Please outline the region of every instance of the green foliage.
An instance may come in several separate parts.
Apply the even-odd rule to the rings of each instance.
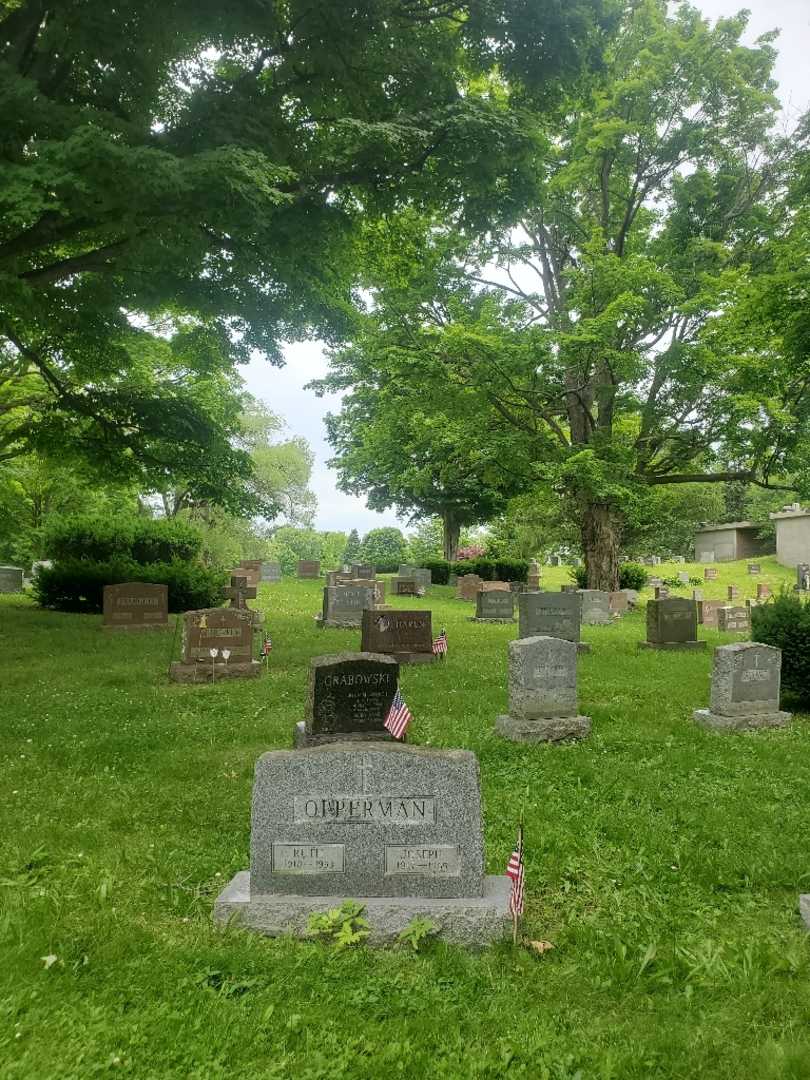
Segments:
[[[382,527],[369,531],[364,537],[360,546],[359,555],[360,560],[373,564],[378,571],[385,573],[395,571],[401,563],[405,562],[407,554],[407,542],[401,530],[395,527]]]
[[[433,920],[425,917],[416,916],[411,919],[407,925],[397,936],[397,943],[411,948],[413,952],[418,952],[423,949],[431,937],[435,936],[441,927]]]
[[[128,582],[142,582],[167,585],[169,611],[179,613],[193,609],[219,606],[223,600],[224,576],[221,570],[207,568],[199,564],[178,559],[165,562],[138,563],[123,557],[104,561],[86,558],[64,558],[50,567],[38,567],[33,586],[33,595],[41,607],[68,612],[95,613],[103,610],[103,586]]]
[[[782,650],[782,667],[781,672],[782,688],[795,694],[800,700],[810,701],[810,601],[784,590],[780,595],[773,597],[764,605],[756,606],[751,609],[751,639],[757,642],[773,646]]]
[[[322,532],[311,529],[283,526],[275,531],[267,546],[267,558],[279,561],[285,574],[294,574],[299,560],[320,560],[323,571],[337,568],[342,564],[347,539],[345,533],[328,531]]]
[[[431,580],[433,584],[442,585],[448,584],[450,575],[453,570],[453,565],[446,560],[440,559],[427,559],[417,564],[431,571]]]
[[[203,542],[201,532],[189,523],[170,519],[157,519],[133,515],[106,517],[90,515],[74,515],[51,520],[44,530],[42,544],[46,558],[59,561],[82,560],[105,562],[122,558],[140,565],[169,562],[173,560],[193,560],[199,555]]]
[[[350,563],[357,560],[359,556],[361,542],[357,529],[352,529],[349,533],[344,551],[343,558],[346,563]]]
[[[452,572],[459,574],[476,574],[484,580],[493,580],[527,582],[529,564],[528,560],[501,558],[492,559],[486,558],[479,558],[460,561],[452,564]]]
[[[366,906],[352,900],[345,900],[340,906],[321,913],[313,912],[308,918],[307,929],[310,934],[332,945],[339,950],[360,944],[369,936],[369,923],[362,916]]]
[[[631,562],[624,562],[619,564],[619,588],[640,591],[647,585],[650,575],[644,566]],[[579,588],[584,589],[588,588],[587,568],[582,565],[570,568],[570,576],[577,584]],[[679,586],[678,578],[674,578],[674,585]]]

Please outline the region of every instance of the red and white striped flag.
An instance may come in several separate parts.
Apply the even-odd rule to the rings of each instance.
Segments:
[[[522,822],[519,828],[516,846],[509,859],[506,870],[506,874],[512,882],[509,904],[509,909],[513,916],[522,916],[524,905],[524,858],[523,827]]]
[[[261,656],[265,658],[269,655],[272,649],[272,644],[271,640],[269,636],[265,636],[262,643],[261,652]]]
[[[448,650],[447,634],[445,629],[443,628],[437,638],[433,642],[432,649],[433,655],[443,655],[447,654]]]
[[[398,687],[396,693],[383,725],[397,740],[402,738],[412,718],[412,715]]]

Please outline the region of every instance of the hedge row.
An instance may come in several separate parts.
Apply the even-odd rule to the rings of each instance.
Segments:
[[[493,559],[480,558],[460,561],[451,563],[445,560],[425,560],[422,565],[432,571],[432,580],[434,584],[447,584],[451,574],[459,575],[474,574],[487,581],[495,580],[527,582],[529,562],[525,560]]]
[[[92,515],[76,515],[56,519],[46,527],[43,536],[44,558],[58,562],[69,560],[86,560],[98,563],[125,559],[140,565],[195,559],[201,551],[203,539],[199,531],[187,523],[171,519],[156,519],[126,515],[104,518]]]
[[[751,641],[773,646],[782,650],[781,684],[783,689],[793,693],[801,700],[810,700],[810,601],[803,600],[796,594],[785,591],[765,604],[751,608]]]
[[[626,562],[619,565],[619,588],[640,591],[647,585],[650,575],[642,565],[630,562]],[[587,589],[587,568],[583,565],[571,569],[569,573],[580,589]],[[674,586],[680,585],[677,579],[674,579]]]
[[[210,569],[198,564],[175,560],[168,562],[156,562],[143,566],[129,559],[94,561],[83,559],[66,559],[51,567],[39,567],[33,582],[34,597],[42,607],[63,611],[93,613],[103,611],[103,586],[133,581],[168,585],[169,612],[176,612],[217,606],[223,602],[224,575],[221,571]]]

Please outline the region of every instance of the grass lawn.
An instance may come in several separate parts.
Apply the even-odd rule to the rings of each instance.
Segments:
[[[729,736],[705,732],[691,723],[692,708],[708,705],[711,654],[636,652],[644,614],[582,632],[594,650],[579,659],[580,707],[593,718],[593,736],[579,745],[529,747],[496,739],[493,722],[506,705],[506,644],[517,628],[468,623],[472,605],[453,600],[454,589],[434,586],[424,601],[392,600],[397,607],[431,606],[436,630],[446,624],[451,648],[446,664],[402,669],[401,686],[415,717],[410,742],[472,749],[481,760],[488,873],[503,873],[525,799],[527,860],[526,936],[556,946],[541,957],[507,943],[475,955],[435,943],[422,954],[361,949],[340,954],[316,943],[268,939],[211,926],[212,899],[234,872],[248,866],[250,796],[254,761],[265,749],[291,746],[293,725],[303,716],[310,656],[359,646],[359,631],[317,630],[311,617],[320,607],[320,583],[288,581],[259,590],[274,648],[266,678],[195,687],[167,683],[172,633],[116,637],[101,633],[99,617],[43,613],[24,597],[0,597],[0,1076],[5,1080],[110,1076],[208,1078],[526,1078],[548,1080],[691,1078],[762,1080],[810,1078],[810,944],[797,915],[797,894],[810,889],[810,717],[797,715],[789,730]],[[731,581],[750,597],[759,581],[792,583],[793,575],[762,558],[763,575],[749,578],[744,563],[720,565],[721,579],[705,584],[706,597],[722,596]],[[545,584],[557,588],[567,572],[545,568]],[[735,638],[701,630],[711,645]],[[668,564],[650,571],[669,577],[682,567]]]

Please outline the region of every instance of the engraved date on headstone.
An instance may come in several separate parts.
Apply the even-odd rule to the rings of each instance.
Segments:
[[[272,871],[276,873],[295,874],[314,874],[336,872],[343,872],[345,846],[341,844],[319,845],[280,843],[273,843],[272,848]]]
[[[453,845],[439,845],[428,847],[385,846],[385,875],[410,874],[432,877],[458,877],[461,872],[460,855],[458,847]]]

